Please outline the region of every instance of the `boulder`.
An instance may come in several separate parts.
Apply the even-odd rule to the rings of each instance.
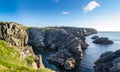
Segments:
[[[94,36],[90,39],[98,39],[100,37],[98,36]]]
[[[107,37],[101,37],[96,39],[92,42],[98,44],[102,44],[106,45],[109,44],[113,44],[113,41],[108,39]]]
[[[120,70],[120,50],[118,50],[114,52],[110,51],[103,53],[100,57],[95,63],[94,70],[96,72],[119,72]]]

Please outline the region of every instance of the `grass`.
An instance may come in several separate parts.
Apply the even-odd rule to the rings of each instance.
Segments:
[[[27,63],[32,64],[33,60],[34,62],[34,57],[30,56],[25,58],[26,59],[20,59],[18,51],[14,48],[10,47],[5,44],[5,42],[0,40],[0,72],[52,72],[52,70],[46,68],[42,69],[35,70],[30,68],[31,67],[27,66],[29,64]]]
[[[22,25],[23,24],[19,24],[21,29],[28,30],[30,27]]]
[[[35,58],[32,56],[28,56],[24,59],[26,60],[28,64],[32,64],[34,62]]]
[[[1,25],[7,24],[4,22],[0,22],[0,26]]]

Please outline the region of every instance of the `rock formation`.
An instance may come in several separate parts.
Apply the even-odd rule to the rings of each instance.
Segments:
[[[3,40],[4,40],[10,45],[16,46],[21,48],[22,47],[26,46],[27,45],[28,37],[27,33],[25,29],[22,29],[22,25],[18,24],[14,22],[7,23],[7,22],[4,24],[0,24],[0,39]]]
[[[19,56],[23,56],[28,55],[26,56],[31,55],[33,55],[32,48],[31,46],[28,46],[28,35],[25,28],[23,28],[25,27],[17,23],[13,22],[4,22],[6,23],[0,24],[0,40],[2,40],[6,41],[6,42],[9,46],[13,46],[18,47],[16,48],[23,52],[19,53],[22,54]]]
[[[113,41],[112,40],[108,40],[110,39],[106,37],[97,37],[99,38],[95,37],[97,38],[92,42],[98,44],[102,44],[106,45],[109,44],[113,44]]]
[[[94,36],[90,39],[98,39],[99,37],[95,35],[96,36]]]
[[[95,63],[94,70],[96,72],[119,72],[120,70],[120,50],[118,50],[114,52],[110,51],[103,53],[100,57]]]
[[[42,62],[42,56],[41,55],[37,55],[36,58],[37,67],[40,68],[44,68],[44,64]]]
[[[23,26],[14,22],[5,22],[7,23],[0,24],[0,39],[6,41],[6,43],[10,45],[15,46],[21,51],[20,56],[21,58],[25,58],[23,57],[27,56],[36,54],[34,55],[38,56],[36,59],[37,60],[36,63],[38,64],[35,64],[33,63],[34,68],[37,68],[34,65],[37,65],[38,68],[42,67],[39,65],[43,65],[41,66],[44,67],[44,65],[40,63],[42,63],[41,55],[40,57],[38,55],[42,54],[44,52],[51,52],[51,53],[46,59],[53,64],[59,67],[61,67],[67,70],[69,70],[75,68],[81,62],[83,55],[83,50],[87,48],[88,44],[85,41],[85,36],[86,36],[97,33],[98,32],[94,29],[90,28],[85,28],[67,27],[54,27],[36,28],[31,28],[25,29],[27,28]],[[33,48],[33,51],[32,50]],[[34,51],[34,53],[33,52]]]
[[[83,53],[82,53],[84,49],[86,49],[88,45],[85,41],[85,36],[91,35],[92,34],[97,33],[96,30],[88,28],[83,28],[67,27],[51,27],[47,28],[30,28],[28,31],[29,39],[28,44],[32,46],[33,46],[33,48],[37,48],[37,52],[38,53],[50,51],[48,52],[52,51],[51,50],[55,52],[50,54],[47,58],[49,61],[50,62],[54,64],[59,67],[61,67],[67,69],[72,69],[79,64],[82,59]],[[36,49],[33,49],[35,50],[36,50]]]
[[[17,48],[16,49],[20,52],[19,54],[20,58],[24,59],[25,57],[30,56],[34,56],[34,53],[31,46],[28,45],[28,34],[26,30],[26,27],[21,25],[22,24],[20,24],[13,22],[3,22],[1,23],[0,24],[0,40],[4,40],[9,46],[13,46]]]

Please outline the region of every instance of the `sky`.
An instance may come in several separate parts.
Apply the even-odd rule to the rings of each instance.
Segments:
[[[38,27],[55,26],[68,26],[81,27],[94,28],[98,30],[99,31],[120,31],[120,0],[0,0],[0,21],[15,22],[28,26]]]

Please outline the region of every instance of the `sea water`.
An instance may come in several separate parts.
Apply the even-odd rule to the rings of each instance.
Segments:
[[[77,72],[94,72],[93,68],[94,64],[95,61],[99,58],[101,54],[107,51],[115,51],[120,49],[120,32],[97,32],[99,33],[86,37],[86,42],[90,45],[88,47],[84,52],[83,60],[82,61],[79,68],[75,71]],[[114,43],[110,45],[103,45],[92,43],[93,40],[90,38],[95,35],[96,35],[100,37],[107,37],[111,40],[115,42]]]

